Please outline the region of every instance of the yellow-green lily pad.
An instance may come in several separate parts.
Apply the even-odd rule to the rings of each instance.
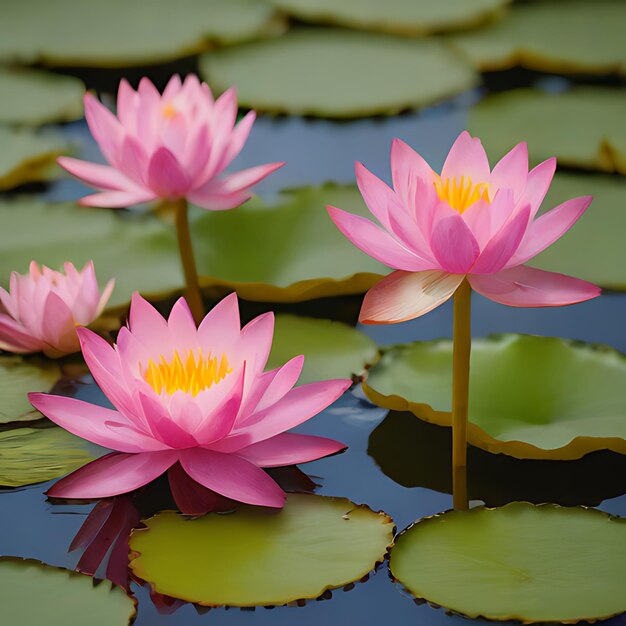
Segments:
[[[39,71],[10,68],[0,68],[0,117],[0,123],[11,124],[38,125],[53,122],[67,122],[82,118],[83,114],[82,100],[84,92],[83,82],[73,77]]]
[[[28,183],[46,181],[58,177],[61,171],[55,162],[56,158],[68,150],[67,141],[59,134],[49,129],[37,132],[28,128],[16,128],[0,124],[0,192]]]
[[[42,359],[26,359],[20,356],[2,355],[0,359],[0,424],[15,422],[36,420],[42,417],[38,411],[34,410],[27,397],[27,392],[49,392],[53,386],[61,377],[61,371],[56,363]]]
[[[519,65],[536,70],[559,73],[609,74],[614,73],[623,75],[626,71],[626,41],[623,35],[623,25],[626,20],[626,4],[618,0],[598,0],[591,2],[584,0],[546,0],[537,2],[519,3],[501,20],[470,32],[452,36],[449,41],[460,52],[477,68],[484,71],[507,69]]]
[[[531,89],[519,89],[488,97],[470,110],[468,129],[482,140],[493,159],[503,154],[521,138],[528,142],[530,161],[537,163],[555,155],[560,165],[626,174],[626,130],[624,126],[624,113],[626,109],[626,91],[601,87],[578,87],[562,93],[548,93]]]
[[[383,3],[379,0],[343,0],[339,2],[332,0],[270,0],[273,5],[300,20],[316,23],[330,24],[371,31],[379,31],[408,36],[420,36],[432,33],[471,28],[487,20],[496,17],[509,2],[505,0],[448,0],[444,2],[432,2],[432,0],[387,0]]]
[[[136,602],[122,588],[107,581],[96,582],[92,577],[68,570],[50,566],[35,560],[12,557],[0,557],[0,604],[2,608],[2,616],[5,623],[17,626],[29,626],[37,624],[44,624],[52,626],[129,626],[134,619],[136,614]]]
[[[344,499],[307,494],[288,494],[286,505],[279,511],[245,505],[228,515],[211,514],[191,521],[173,512],[160,513],[145,521],[146,528],[133,530],[130,541],[131,557],[130,566],[134,575],[150,584],[157,593],[208,606],[265,606],[282,605],[292,601],[317,598],[327,590],[342,587],[365,576],[383,559],[392,541],[394,528],[392,520],[388,516]]]
[[[299,380],[299,384],[336,378],[360,377],[367,366],[373,364],[379,357],[377,344],[365,334],[343,323],[324,319],[316,319],[284,314],[276,315],[274,340],[268,363],[267,369],[278,367],[297,355],[304,354],[305,358],[303,370]]]
[[[105,454],[107,450],[74,435],[57,426],[46,428],[18,428],[0,432],[0,487],[18,487],[43,482],[57,478],[69,473]]]
[[[421,520],[404,531],[396,538],[389,565],[393,576],[414,596],[472,618],[482,617],[494,620],[518,620],[524,623],[572,623],[605,619],[626,611],[624,584],[626,577],[626,519],[614,517],[594,509],[560,507],[552,504],[534,505],[522,502],[514,502],[501,508],[492,509],[481,507],[466,511],[453,511]]]
[[[596,346],[557,338],[509,334],[474,340],[471,357],[468,442],[493,453],[502,453],[519,458],[546,459],[576,459],[592,451],[606,449],[626,455],[626,357],[609,347]],[[381,406],[396,410],[408,410],[426,421],[445,426],[451,426],[452,343],[449,339],[429,342],[417,342],[389,348],[370,371],[364,389],[370,399]]]
[[[626,230],[626,179],[619,176],[558,174],[554,179],[542,206],[549,209],[573,197],[587,195],[593,195],[593,202],[576,224],[557,241],[538,256],[531,260],[530,264],[540,268],[576,276],[588,280],[608,289],[626,290],[626,250],[623,239],[623,234]]]
[[[97,0],[31,0],[27,2],[5,3],[2,16],[3,35],[0,41],[0,58],[4,61],[53,66],[122,67],[162,63],[198,53],[216,43],[226,44],[282,32],[285,23],[270,5],[262,0],[179,0],[174,6],[170,0],[108,0],[104,2]]]
[[[200,70],[206,80],[215,88],[222,91],[233,84],[237,85],[240,104],[264,111],[337,118],[346,118],[382,114],[393,114],[405,109],[429,105],[470,89],[478,83],[478,76],[438,40],[412,40],[388,35],[322,28],[292,31],[281,37],[227,48],[207,53],[200,58]]]

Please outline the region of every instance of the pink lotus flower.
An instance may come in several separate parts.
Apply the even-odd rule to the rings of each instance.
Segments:
[[[184,198],[208,210],[226,210],[237,206],[251,198],[250,187],[284,164],[272,163],[251,168],[219,178],[222,172],[241,151],[256,117],[252,110],[236,126],[237,110],[236,92],[232,87],[215,101],[207,84],[201,83],[195,75],[188,75],[183,84],[178,76],[173,76],[161,96],[149,78],[140,80],[138,91],[134,91],[125,79],[119,86],[116,117],[91,94],[86,94],[84,100],[86,120],[92,133],[109,165],[102,165],[65,157],[57,159],[60,165],[89,185],[103,192],[82,198],[80,203],[87,206],[106,207],[124,207],[157,199],[174,200]]]
[[[93,262],[89,261],[80,272],[69,262],[64,264],[65,273],[54,271],[45,266],[40,267],[32,260],[28,274],[21,275],[16,272],[11,273],[9,292],[0,287],[0,349],[16,353],[29,353],[42,351],[48,356],[57,357],[78,351],[80,347],[76,327],[89,324],[101,314],[113,290],[115,280],[108,281],[101,295],[97,282]]]
[[[334,207],[327,207],[331,217],[343,234],[368,255],[397,270],[379,282],[366,294],[360,314],[360,322],[378,324],[401,322],[421,316],[448,300],[466,277],[474,290],[496,302],[517,307],[561,306],[588,300],[601,294],[599,288],[585,281],[523,265],[562,236],[577,220],[592,201],[590,196],[572,199],[537,218],[537,213],[550,185],[557,164],[553,157],[528,172],[527,144],[521,142],[499,161],[492,171],[480,140],[463,131],[451,148],[440,175],[434,172],[422,157],[400,140],[394,140],[391,152],[393,190],[358,163],[356,167],[357,182],[367,206],[383,227]]]
[[[35,393],[28,395],[34,407],[63,428],[90,441],[117,451],[93,462],[56,483],[47,494],[65,498],[102,498],[138,489],[178,463],[188,476],[216,494],[241,502],[281,508],[285,498],[283,490],[261,469],[307,462],[345,449],[344,444],[325,438],[284,432],[311,418],[337,399],[349,386],[351,381],[340,379],[294,386],[302,370],[303,356],[295,357],[278,369],[264,372],[273,337],[273,313],[262,314],[240,330],[237,295],[229,295],[207,314],[197,330],[185,299],[176,302],[167,321],[139,295],[134,293],[130,313],[130,326],[121,328],[115,347],[87,329],[79,329],[82,351],[91,373],[115,409],[108,409],[71,398]]]

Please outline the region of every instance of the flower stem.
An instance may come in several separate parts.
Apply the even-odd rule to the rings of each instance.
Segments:
[[[454,296],[453,342],[452,420],[452,452],[453,504],[455,510],[468,510],[467,485],[467,436],[471,335],[471,288],[466,278],[456,290]]]
[[[185,296],[194,319],[198,325],[204,316],[204,307],[200,290],[195,260],[192,245],[188,216],[188,207],[187,200],[183,198],[173,203],[176,225],[179,252],[186,282]]]

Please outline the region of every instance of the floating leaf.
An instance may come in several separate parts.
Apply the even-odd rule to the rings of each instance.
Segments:
[[[83,626],[87,623],[91,626],[126,626],[133,622],[136,612],[136,603],[123,589],[106,581],[95,583],[91,577],[72,571],[50,566],[34,560],[11,557],[0,557],[0,604],[2,608],[2,616],[5,623],[17,626],[43,624],[51,626]]]
[[[510,334],[473,341],[471,360],[468,442],[493,453],[503,453],[519,458],[550,459],[575,459],[595,450],[608,449],[626,455],[626,357],[613,349],[555,338]],[[383,353],[381,360],[371,369],[364,389],[372,401],[387,408],[410,411],[429,422],[446,426],[451,425],[452,341],[418,342],[394,347]]]
[[[607,618],[626,611],[624,584],[626,577],[626,519],[613,517],[596,509],[564,508],[551,504],[537,506],[521,502],[514,502],[501,508],[491,509],[481,507],[466,511],[449,512],[419,521],[396,537],[389,564],[393,576],[415,596],[472,618],[483,617],[495,620],[518,620],[526,623],[594,621]]]
[[[609,289],[626,290],[626,250],[623,240],[623,234],[626,230],[626,180],[618,176],[595,175],[587,176],[568,174],[559,174],[554,179],[543,205],[547,210],[573,197],[587,195],[593,195],[593,202],[578,222],[561,238],[539,255],[531,260],[530,264],[541,268],[571,275],[588,280]]]
[[[273,5],[300,20],[316,23],[332,24],[366,30],[388,32],[394,34],[410,36],[418,36],[432,33],[473,27],[497,15],[508,2],[507,0],[449,0],[439,3],[428,0],[388,0],[384,2],[377,0],[343,0],[339,3],[335,0],[270,0]]]
[[[49,392],[55,383],[61,376],[61,371],[56,363],[40,359],[28,359],[18,356],[2,355],[0,359],[0,424],[12,422],[37,420],[42,417],[38,411],[34,410],[27,397],[27,392]]]
[[[468,449],[468,495],[470,500],[480,500],[489,506],[500,506],[514,500],[538,503],[552,502],[566,506],[581,505],[596,506],[604,500],[621,496],[624,492],[624,476],[626,472],[626,456],[609,451],[596,451],[576,460],[562,461],[517,459],[503,454],[492,454],[471,445]],[[419,487],[452,494],[451,429],[425,422],[409,412],[390,411],[385,418],[370,434],[367,452],[387,476],[401,485],[410,488]]]
[[[478,83],[478,77],[438,40],[411,40],[391,36],[334,29],[295,30],[282,37],[210,52],[200,58],[200,71],[212,86],[222,91],[233,84],[237,84],[239,103],[259,110],[340,118],[395,113],[404,109],[428,105],[470,89]]]
[[[52,122],[63,122],[76,120],[83,116],[82,98],[85,90],[83,83],[76,78],[32,70],[0,68],[0,92],[3,96],[0,100],[0,123],[37,125]]]
[[[68,151],[67,142],[59,135],[49,130],[37,132],[27,128],[18,129],[6,126],[0,125],[0,192],[26,183],[44,181],[49,180],[59,175],[60,170],[55,163],[56,157]]]
[[[105,2],[77,0],[32,0],[28,2],[9,3],[2,9],[3,36],[0,42],[0,60],[27,64],[39,63],[52,66],[123,67],[159,63],[195,54],[206,49],[213,43],[229,43],[281,32],[285,27],[270,5],[260,0],[179,0],[176,4],[175,20],[172,16],[172,3],[168,0],[109,0]]]
[[[363,333],[345,324],[325,319],[317,319],[288,315],[277,315],[274,338],[268,364],[268,369],[278,367],[299,354],[305,354],[304,368],[299,380],[299,384],[335,378],[348,378],[353,375],[359,376],[363,373],[365,366],[374,363],[378,358],[377,344]]]
[[[59,427],[38,428],[19,428],[0,432],[0,485],[6,487],[16,487],[48,481],[71,472],[106,453],[105,449],[73,435]]]
[[[316,598],[327,590],[342,587],[365,576],[383,559],[392,540],[394,527],[391,519],[386,515],[355,504],[346,499],[303,494],[289,494],[284,508],[278,511],[243,505],[230,515],[212,514],[190,521],[172,512],[161,513],[145,521],[147,528],[132,531],[130,547],[136,555],[130,563],[133,574],[150,583],[156,592],[207,606],[230,606],[282,605],[291,601]]]
[[[520,137],[528,143],[530,160],[537,163],[553,156],[557,157],[560,165],[626,174],[626,132],[623,121],[626,104],[626,93],[621,90],[598,87],[579,87],[563,93],[548,93],[531,89],[519,89],[488,97],[470,110],[468,128],[482,140],[491,156],[497,159],[513,146]]]
[[[450,42],[471,62],[482,71],[506,69],[519,65],[536,70],[560,73],[586,73],[591,74],[626,73],[626,41],[623,35],[623,25],[626,20],[626,4],[620,1],[598,0],[591,2],[584,0],[544,0],[546,1],[518,4],[500,21],[450,38]]]

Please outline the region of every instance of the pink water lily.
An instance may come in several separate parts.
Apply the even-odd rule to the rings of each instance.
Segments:
[[[149,79],[142,78],[136,92],[125,79],[120,82],[117,103],[117,117],[88,92],[83,99],[88,126],[109,165],[104,165],[63,157],[58,159],[59,164],[71,173],[102,192],[82,198],[80,203],[87,206],[118,208],[158,199],[173,200],[184,198],[201,207],[211,210],[226,210],[237,206],[251,198],[251,187],[284,163],[269,163],[222,176],[224,170],[244,147],[256,115],[252,110],[236,125],[238,111],[235,88],[230,89],[215,100],[207,83],[201,83],[195,75],[188,75],[183,83],[178,75],[172,77],[161,95]]]
[[[295,386],[303,365],[303,356],[296,357],[277,369],[264,372],[273,339],[274,314],[263,314],[240,329],[237,295],[233,294],[218,303],[197,328],[184,298],[175,303],[167,321],[148,303],[135,293],[131,305],[129,326],[121,329],[114,347],[89,330],[79,329],[82,351],[93,377],[115,408],[109,409],[72,398],[36,393],[28,395],[33,405],[56,424],[79,436],[118,452],[96,460],[55,484],[48,492],[50,496],[69,498],[100,498],[124,493],[141,487],[176,465],[196,482],[219,495],[244,503],[276,507],[283,506],[285,493],[263,469],[307,462],[342,450],[346,446],[332,439],[285,432],[312,417],[332,403],[350,386],[350,380],[338,379]]]
[[[574,198],[537,217],[538,212],[555,173],[556,159],[549,159],[528,172],[527,144],[519,143],[491,169],[480,140],[463,131],[454,143],[439,174],[433,171],[423,158],[400,140],[394,140],[391,151],[392,189],[357,162],[356,171],[358,186],[369,209],[381,225],[333,207],[328,207],[329,214],[342,233],[368,255],[396,270],[370,289],[364,300],[360,315],[361,322],[385,324],[404,321],[421,316],[448,300],[466,277],[474,290],[496,302],[517,307],[562,306],[587,300],[600,295],[600,289],[591,283],[571,277],[526,266],[527,262],[562,236],[579,218],[591,202],[591,196]]]
[[[11,274],[8,292],[0,286],[0,349],[15,353],[43,352],[48,356],[57,357],[80,350],[77,327],[88,325],[102,313],[114,287],[114,279],[110,280],[101,293],[99,289],[93,263],[89,261],[80,272],[69,262],[64,264],[64,272],[55,271],[45,266],[40,267],[32,260],[28,273],[21,275],[16,272]]]

